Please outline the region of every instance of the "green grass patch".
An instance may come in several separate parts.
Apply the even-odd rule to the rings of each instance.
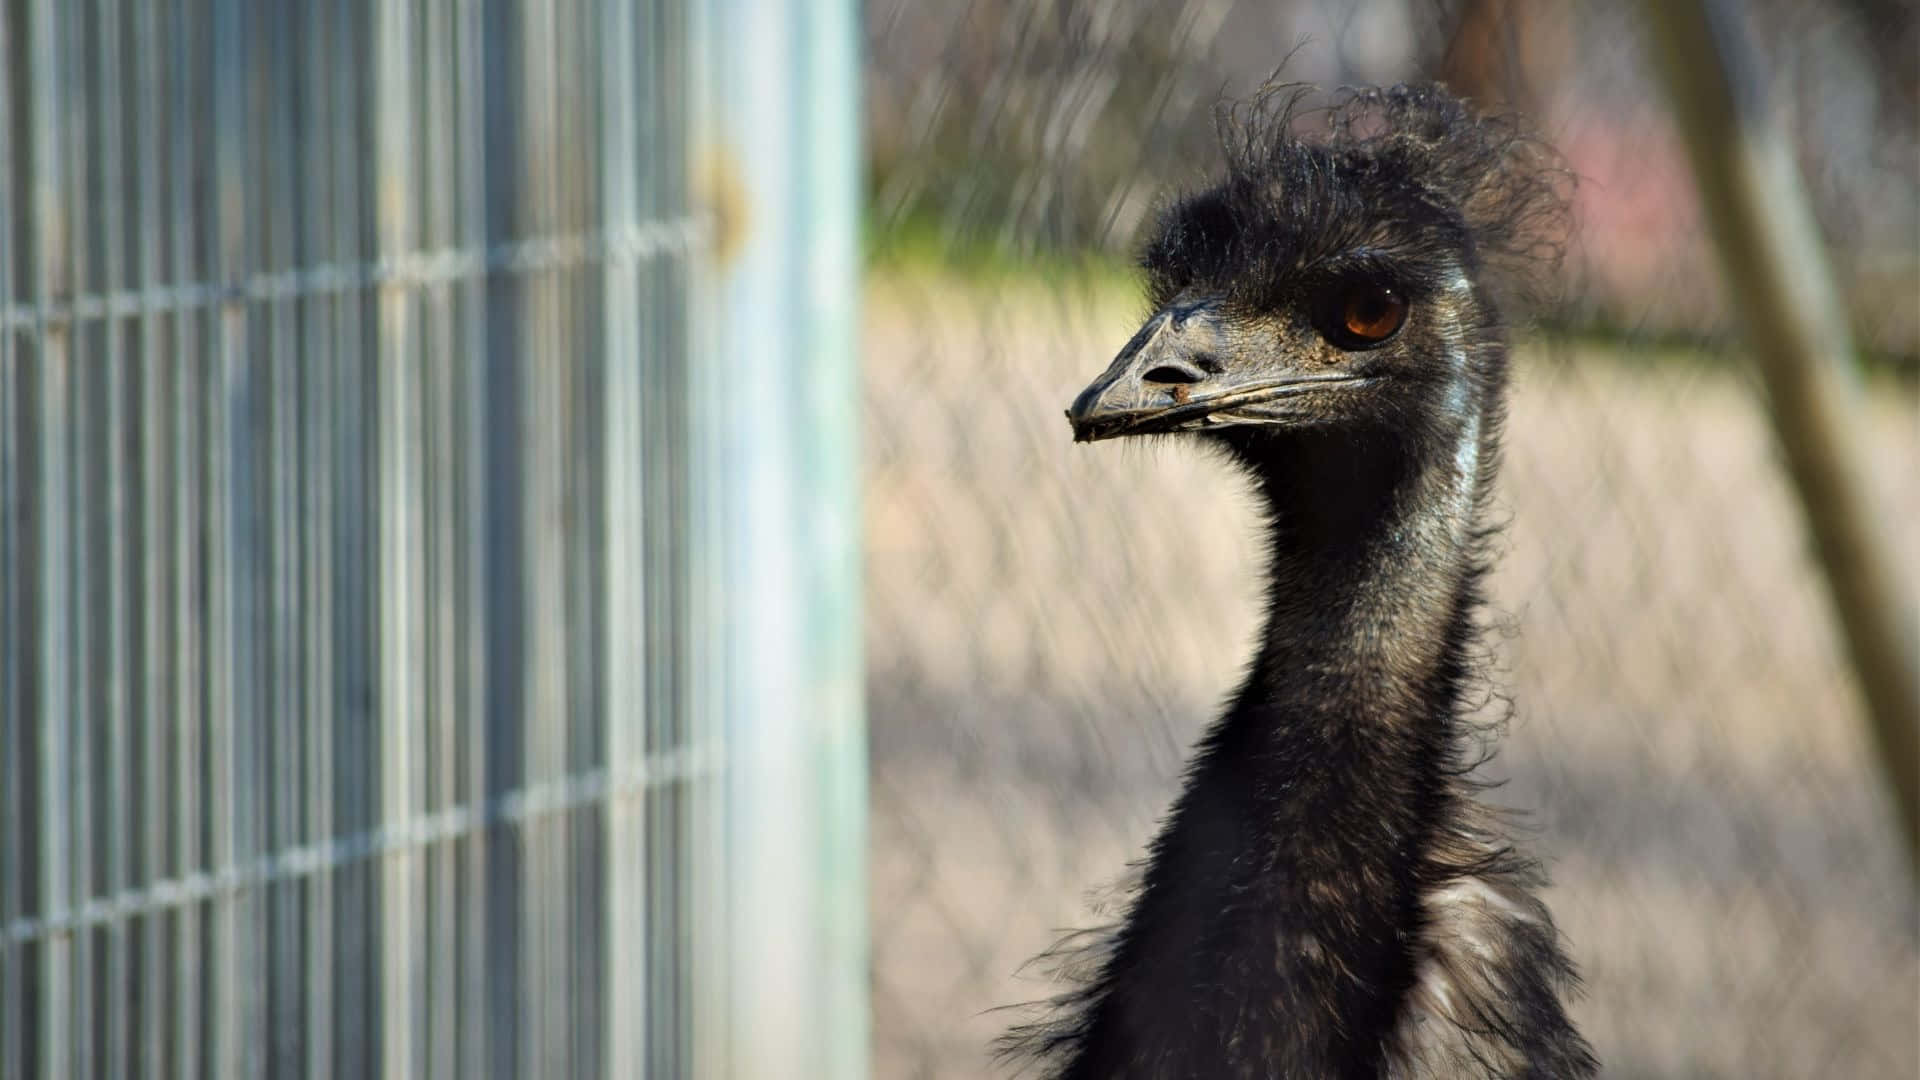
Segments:
[[[889,283],[910,283],[922,289],[963,290],[973,295],[1027,293],[1034,297],[1069,296],[1080,302],[1139,305],[1141,293],[1137,272],[1129,260],[1108,252],[1085,250],[1019,250],[1003,239],[952,228],[930,218],[912,218],[884,223],[870,217],[866,224],[865,268],[869,290],[884,290]],[[1623,365],[1658,367],[1681,365],[1728,367],[1745,362],[1745,350],[1737,340],[1693,330],[1643,325],[1628,326],[1601,320],[1580,322],[1546,318],[1528,335],[1535,340],[1605,354]],[[1909,388],[1920,386],[1920,353],[1861,348],[1858,365],[1874,381],[1887,380]]]
[[[867,223],[865,261],[869,278],[898,275],[951,277],[958,284],[999,289],[1029,287],[1082,290],[1134,296],[1140,291],[1132,264],[1118,255],[1086,250],[1045,250],[1023,251],[992,237],[947,228],[930,219],[911,219],[885,224],[870,219]]]

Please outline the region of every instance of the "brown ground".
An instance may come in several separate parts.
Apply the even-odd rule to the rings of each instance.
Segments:
[[[1557,883],[1549,898],[1588,981],[1576,1015],[1614,1077],[1916,1076],[1920,940],[1912,891],[1814,567],[1755,400],[1735,368],[1566,346],[1526,351],[1518,369],[1503,491],[1512,523],[1493,595],[1514,630],[1501,649],[1518,713],[1494,774],[1512,778],[1503,801],[1530,809]],[[1009,1018],[991,1009],[1045,995],[1046,984],[1014,973],[1062,929],[1091,921],[1083,897],[1135,857],[1174,788],[1185,747],[1234,681],[1253,626],[1257,552],[1249,503],[1225,469],[1183,444],[1072,446],[1059,410],[1131,332],[1127,306],[1071,289],[1007,294],[924,276],[891,276],[874,288],[867,317],[868,495],[875,1076],[990,1076],[987,1043]],[[1866,431],[1901,536],[1920,526],[1920,452],[1912,388],[1878,387]]]

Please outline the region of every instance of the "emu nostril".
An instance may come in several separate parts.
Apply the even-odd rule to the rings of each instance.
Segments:
[[[1200,382],[1203,376],[1198,372],[1185,368],[1168,365],[1160,365],[1143,374],[1142,380],[1146,382],[1180,384],[1188,384]]]

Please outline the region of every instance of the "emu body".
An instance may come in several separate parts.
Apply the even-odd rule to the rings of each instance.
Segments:
[[[1190,431],[1247,471],[1265,501],[1271,539],[1266,622],[1244,684],[1198,746],[1183,790],[1151,848],[1123,925],[1094,943],[1086,981],[1057,1000],[1049,1017],[1012,1035],[1004,1048],[1063,1078],[1582,1077],[1595,1065],[1562,1006],[1576,979],[1542,903],[1536,865],[1513,850],[1469,777],[1485,734],[1468,717],[1482,680],[1478,617],[1487,558],[1485,508],[1497,463],[1508,355],[1499,304],[1524,280],[1564,212],[1543,148],[1508,125],[1479,120],[1439,88],[1398,88],[1358,95],[1334,109],[1324,138],[1296,138],[1294,98],[1268,93],[1224,123],[1228,177],[1173,204],[1143,258],[1154,314],[1068,413],[1080,440]]]

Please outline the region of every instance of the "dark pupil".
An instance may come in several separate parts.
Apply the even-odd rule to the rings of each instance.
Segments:
[[[1380,290],[1365,290],[1354,295],[1349,302],[1349,321],[1356,330],[1370,330],[1389,316],[1390,299]]]

